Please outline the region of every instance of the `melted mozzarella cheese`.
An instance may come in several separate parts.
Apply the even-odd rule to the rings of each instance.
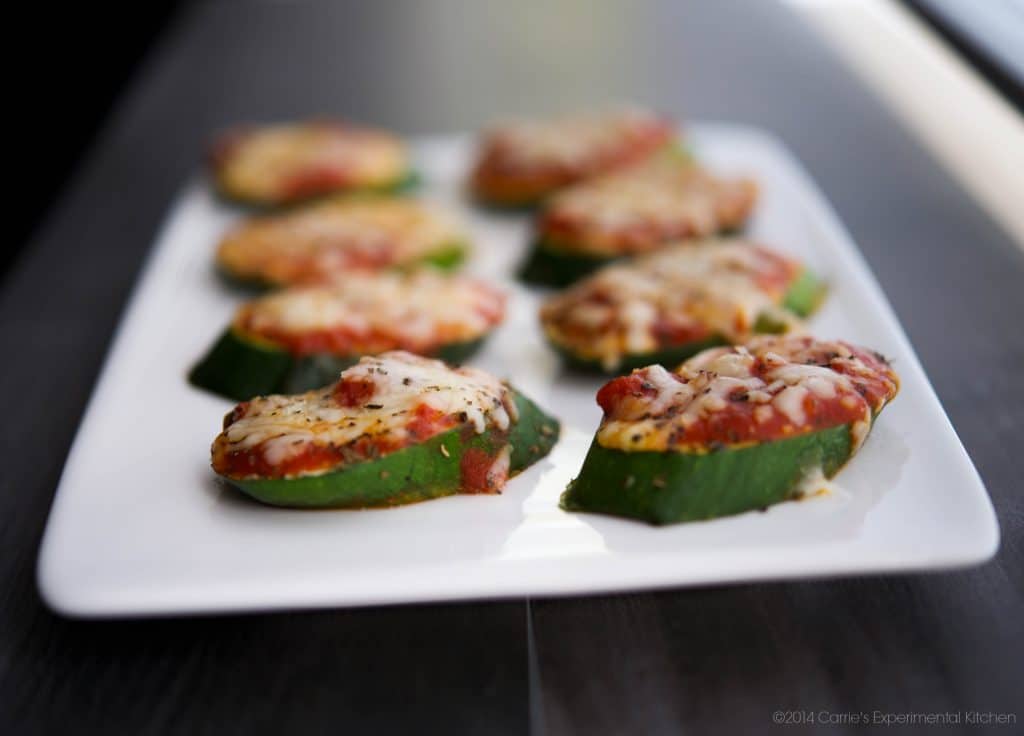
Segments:
[[[639,132],[663,124],[654,113],[638,108],[630,108],[616,112],[566,117],[544,120],[526,120],[510,121],[494,128],[488,133],[485,148],[498,148],[507,166],[526,168],[556,166],[576,169],[584,167],[597,157],[612,152],[628,144],[631,138]]]
[[[859,366],[865,374],[873,372],[842,343],[818,341],[805,337],[771,337],[756,338],[744,346],[712,349],[702,352],[679,367],[675,376],[656,364],[638,371],[649,390],[643,396],[622,398],[603,422],[597,436],[603,446],[621,449],[662,451],[673,448],[671,437],[718,412],[730,410],[730,397],[742,393],[744,401],[756,404],[751,415],[756,423],[764,425],[780,415],[788,424],[787,434],[798,434],[812,426],[807,402],[810,397],[827,400],[842,397],[843,407],[857,415],[850,421],[853,450],[857,449],[871,428],[872,408],[858,393],[849,375],[834,370],[835,361],[843,361],[843,367]],[[811,364],[811,360],[821,360],[827,356],[830,365]],[[755,369],[759,362],[765,368],[760,373]]]
[[[643,408],[644,413],[661,414],[674,404],[679,403],[688,403],[694,398],[694,392],[692,386],[675,379],[669,371],[659,365],[654,365],[645,375],[645,379],[652,385],[656,392],[655,399]]]
[[[474,340],[482,336],[500,320],[504,312],[504,295],[480,281],[466,277],[448,275],[426,269],[410,274],[382,273],[341,276],[328,286],[298,287],[279,291],[244,305],[239,311],[235,323],[242,332],[268,336],[271,341],[274,334],[295,335],[317,331],[342,330],[358,338],[379,339],[413,349],[434,347],[440,343]]]
[[[231,194],[270,201],[286,196],[290,181],[305,174],[326,171],[337,171],[351,186],[368,187],[398,180],[408,170],[408,159],[404,147],[396,137],[382,132],[355,128],[336,124],[308,123],[302,124],[269,126],[241,133],[221,163],[217,173],[223,187]]]
[[[756,191],[753,183],[743,179],[730,180],[717,177],[687,159],[663,155],[626,169],[588,180],[560,192],[552,197],[541,223],[557,223],[570,229],[562,237],[557,229],[550,234],[561,248],[600,255],[619,255],[623,252],[648,251],[661,246],[667,238],[711,236],[727,225],[739,224],[752,206]],[[645,233],[644,238],[634,237],[631,233]]]
[[[675,331],[717,336],[736,343],[749,338],[759,317],[766,314],[790,331],[800,329],[799,319],[779,307],[787,287],[799,271],[799,265],[761,247],[737,240],[723,240],[694,245],[677,245],[622,265],[610,265],[564,292],[549,299],[542,308],[541,319],[551,340],[579,355],[600,360],[606,369],[615,369],[625,356],[654,352],[660,348],[657,326],[670,325]]]
[[[372,437],[385,446],[398,446],[425,438],[409,435],[408,425],[418,407],[425,405],[482,433],[488,429],[507,430],[518,417],[511,391],[496,378],[485,372],[467,367],[453,369],[442,362],[424,358],[399,350],[363,360],[342,373],[341,381],[371,383],[375,389],[363,405],[351,407],[339,405],[332,387],[293,396],[277,395],[256,398],[246,403],[244,415],[225,429],[213,444],[215,457],[219,446],[225,452],[258,450],[269,465],[277,465],[308,450],[310,446],[343,448],[361,438]],[[323,468],[321,473],[336,468]]]
[[[789,385],[774,397],[773,403],[783,415],[785,415],[794,426],[803,426],[806,422],[806,413],[804,407],[804,402],[808,395],[808,390],[804,386],[796,385]]]
[[[297,281],[323,279],[352,268],[363,266],[390,267],[407,265],[427,258],[466,240],[461,229],[446,213],[415,200],[401,199],[354,199],[342,197],[315,204],[287,213],[250,219],[227,234],[218,248],[218,260],[230,273],[247,278],[260,278],[275,283],[293,283]]]

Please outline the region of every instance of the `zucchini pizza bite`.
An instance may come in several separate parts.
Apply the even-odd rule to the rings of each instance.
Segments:
[[[228,232],[217,248],[217,261],[221,272],[237,283],[262,287],[323,281],[351,270],[407,269],[422,264],[451,269],[461,263],[468,249],[466,237],[457,224],[443,212],[425,203],[409,199],[368,198],[364,199],[334,198],[289,212],[252,217]]]
[[[391,133],[330,121],[307,122],[235,129],[223,135],[215,142],[210,155],[211,174],[218,190],[223,196],[239,202],[261,206],[280,206],[335,192],[355,193],[399,191],[415,182],[408,153],[403,143]]]
[[[356,508],[399,505],[458,493],[500,493],[507,480],[548,454],[558,438],[559,424],[521,394],[488,373],[470,368],[452,368],[442,362],[398,351],[366,358],[343,372],[336,384],[304,394],[263,396],[240,404],[225,417],[223,430],[211,446],[213,471],[245,493],[262,502],[278,506]]]
[[[230,326],[191,372],[188,379],[198,387],[238,400],[269,393],[292,393],[320,387],[336,380],[340,371],[364,356],[400,349],[459,363],[470,357],[505,316],[505,294],[478,279],[444,274],[430,268],[408,274],[382,273],[353,274],[335,279],[331,284],[286,288],[240,306]]]
[[[628,262],[607,266],[543,303],[540,316],[546,337],[571,367],[615,373],[654,363],[672,366],[703,349],[717,345],[743,342],[757,333],[782,333],[801,328],[800,318],[811,314],[825,294],[824,284],[799,262],[752,243],[734,238],[676,245]]]
[[[519,208],[532,207],[555,191],[595,175],[642,160],[658,150],[671,145],[676,136],[674,123],[647,110],[632,108],[612,112],[550,119],[513,121],[493,128],[484,135],[470,181],[471,191],[480,203],[502,208]]]
[[[862,445],[876,417],[898,392],[898,376],[880,354],[842,341],[821,341],[808,336],[773,336],[756,338],[744,346],[714,348],[698,354],[672,372],[656,364],[612,380],[596,396],[605,414],[578,476],[562,496],[563,508],[638,518],[656,525],[714,518],[744,512],[817,492],[816,483],[832,477]]]
[[[538,216],[535,243],[520,274],[525,281],[550,286],[564,286],[616,259],[647,253],[679,240],[700,238],[733,232],[743,228],[752,211],[757,197],[757,185],[748,178],[719,178],[679,152],[669,152],[624,170],[588,181],[555,195]]]

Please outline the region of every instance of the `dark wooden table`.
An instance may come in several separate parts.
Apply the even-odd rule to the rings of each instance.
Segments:
[[[0,291],[5,420],[0,426],[0,730],[4,733],[614,733],[763,733],[777,710],[922,712],[1019,710],[1024,690],[1021,463],[1024,417],[1024,255],[786,7],[765,2],[509,3],[466,2],[369,4],[201,3],[183,14],[163,38],[116,109],[103,135]],[[48,614],[35,591],[34,568],[40,536],[63,461],[129,290],[167,206],[190,173],[209,131],[236,121],[335,112],[417,133],[475,127],[500,111],[539,112],[621,98],[648,102],[679,115],[750,122],[773,130],[793,148],[831,199],[880,278],[994,500],[1002,528],[1002,548],[995,562],[967,571],[597,597],[176,620],[74,623]],[[816,723],[802,730],[846,731],[854,728]]]

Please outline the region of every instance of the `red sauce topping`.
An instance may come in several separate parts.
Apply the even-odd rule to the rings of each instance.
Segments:
[[[414,411],[407,425],[407,430],[416,441],[422,441],[456,426],[458,422],[456,418],[425,404],[421,404]]]
[[[341,448],[308,444],[301,452],[274,464],[267,462],[263,453],[259,448],[227,452],[215,457],[215,470],[219,473],[235,477],[254,475],[265,477],[280,477],[317,469],[337,463],[343,458]]]
[[[412,337],[402,333],[402,325],[394,325],[395,329],[389,329],[384,326],[368,326],[362,329],[341,325],[333,327],[300,331],[288,330],[269,325],[254,328],[251,313],[243,310],[235,322],[242,333],[254,334],[298,356],[320,354],[324,353],[338,356],[376,354],[392,350],[403,350],[426,356],[435,355],[442,346],[465,339],[461,334],[453,334],[453,327],[440,324],[428,338]],[[485,319],[490,327],[503,321],[505,300],[501,299],[482,299],[480,303],[474,306],[474,310]]]
[[[718,205],[713,219],[696,217],[689,213],[682,213],[675,219],[632,221],[613,226],[594,222],[589,213],[562,210],[554,206],[543,211],[538,219],[538,230],[546,240],[571,246],[581,239],[600,237],[601,241],[613,245],[618,253],[641,253],[653,250],[667,242],[689,238],[706,236],[741,225],[746,219],[756,197],[756,187],[748,179],[722,181],[716,196],[723,198],[732,197],[735,201],[728,206]]]
[[[706,235],[712,232],[691,219],[682,219],[671,222],[665,221],[657,222],[653,221],[633,222],[616,227],[613,231],[616,247],[624,253],[634,253],[648,251],[665,242],[697,235]],[[591,227],[590,219],[572,212],[567,212],[553,208],[543,212],[539,220],[538,229],[555,242],[562,241],[573,242]]]
[[[851,407],[843,405],[840,395],[833,399],[823,399],[809,393],[802,403],[808,422],[800,427],[794,427],[787,416],[774,410],[766,421],[757,421],[754,414],[757,405],[745,400],[731,399],[727,410],[710,413],[696,423],[679,432],[675,438],[678,443],[705,445],[716,442],[726,444],[767,441],[848,424],[864,418],[864,404],[862,399]]]
[[[343,378],[337,382],[334,388],[334,398],[341,407],[356,407],[365,405],[375,392],[376,386],[373,382],[362,378]]]
[[[648,367],[612,380],[599,390],[596,400],[605,412],[605,421],[634,421],[653,419],[656,427],[669,426],[668,444],[678,446],[724,444],[767,441],[862,421],[894,397],[898,389],[898,378],[881,355],[844,343],[824,343],[802,336],[762,340],[751,344],[768,346],[756,352],[750,374],[769,384],[776,380],[770,373],[781,366],[766,357],[768,350],[782,355],[792,364],[823,366],[848,377],[849,385],[834,383],[835,396],[823,396],[808,389],[801,401],[805,422],[796,427],[790,417],[773,403],[752,400],[749,394],[764,391],[764,387],[750,391],[739,385],[723,397],[726,406],[690,414],[695,421],[684,423],[676,418],[691,404],[683,398],[683,404],[670,404],[652,413],[652,399],[668,388],[659,388],[648,376],[658,367]],[[678,373],[668,373],[675,381],[691,384],[697,392],[692,401],[698,401],[710,390],[705,387],[718,375],[703,371],[689,381]],[[839,344],[849,352],[849,357],[843,357],[832,348]],[[643,436],[637,433],[632,441],[642,444]],[[773,398],[780,393],[778,389],[770,393]]]
[[[223,429],[226,429],[230,426],[244,417],[249,409],[249,402],[244,402],[237,405],[232,411],[225,415],[223,422]]]
[[[242,450],[224,452],[214,455],[214,468],[217,473],[233,477],[259,476],[265,478],[275,478],[314,472],[336,465],[347,464],[375,458],[402,448],[400,444],[387,442],[381,437],[364,436],[343,447],[306,443],[299,452],[272,464],[267,461],[265,454],[259,446]]]
[[[492,455],[480,448],[472,447],[465,450],[460,461],[461,491],[468,494],[490,494],[499,493],[506,483],[509,474],[508,455],[503,453],[504,446],[500,446]]]
[[[693,271],[701,277],[689,276],[684,268],[677,274],[672,271],[677,259],[684,265],[687,258],[702,258],[701,250],[681,244],[627,266],[615,266],[609,271],[599,272],[544,303],[541,314],[542,322],[557,330],[558,341],[584,354],[595,344],[617,336],[622,343],[633,328],[624,317],[627,306],[640,302],[652,308],[654,313],[647,329],[655,344],[654,351],[710,340],[718,331],[734,337],[748,335],[754,330],[745,311],[708,291],[703,271]],[[769,298],[781,303],[786,292],[803,270],[800,264],[760,246],[737,241],[725,248],[741,249],[742,259],[717,261],[711,273],[725,277],[734,272],[748,278]],[[621,268],[637,275],[646,290],[622,289],[621,280],[613,276]],[[731,324],[712,323],[707,306],[720,302],[720,314],[731,316]],[[623,353],[629,352],[623,343],[619,348]]]
[[[589,176],[619,168],[641,160],[668,143],[675,134],[674,126],[668,120],[637,121],[632,127],[624,127],[621,132],[621,140],[614,144],[595,149],[591,155],[572,161],[523,159],[517,146],[509,141],[499,132],[485,141],[482,154],[475,167],[472,176],[473,186],[479,192],[497,199],[513,199],[540,196],[554,189],[566,186]]]
[[[281,185],[281,194],[284,198],[292,200],[301,199],[328,192],[347,186],[352,183],[350,172],[336,165],[328,164],[318,164],[294,173],[282,180]]]
[[[460,468],[462,484],[462,490],[467,493],[484,493],[491,492],[488,487],[488,474],[495,458],[478,448],[473,447],[465,450],[461,459]]]
[[[597,402],[605,412],[607,417],[613,418],[616,411],[626,397],[640,398],[657,396],[658,390],[643,378],[642,372],[638,371],[628,375],[619,377],[605,384],[597,393]]]
[[[664,315],[656,319],[652,327],[653,336],[660,347],[664,348],[688,344],[708,339],[712,336],[711,331],[706,325],[695,321],[680,322],[672,320],[670,316]]]
[[[491,447],[504,445],[508,430],[498,429],[511,419],[507,390],[496,379],[471,369],[450,369],[437,362],[408,353],[391,352],[377,358],[363,358],[356,367],[346,370],[334,385],[296,396],[265,396],[241,403],[224,418],[225,428],[212,444],[212,466],[217,473],[235,478],[277,478],[328,472],[364,461],[371,461],[450,432],[460,432],[466,441]],[[483,487],[502,482],[508,471],[508,452],[498,453]],[[439,447],[438,462],[457,462],[445,447]]]

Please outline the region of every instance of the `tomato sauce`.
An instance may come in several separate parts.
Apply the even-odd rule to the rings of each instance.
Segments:
[[[406,426],[411,439],[419,443],[458,425],[458,421],[455,417],[440,411],[426,404],[420,404],[414,411]]]
[[[565,161],[554,158],[547,160],[524,160],[518,148],[499,133],[484,143],[484,153],[478,161],[472,174],[473,187],[482,194],[497,199],[522,199],[545,194],[552,190],[572,184],[583,178],[628,165],[641,160],[668,143],[674,135],[673,125],[662,121],[652,121],[622,131],[622,139],[616,145],[594,150],[590,156],[574,161]]]
[[[302,199],[335,190],[352,184],[351,174],[339,166],[331,164],[315,164],[302,169],[291,174],[283,179],[280,184],[281,195],[285,198],[291,200]]]
[[[807,389],[800,406],[805,421],[798,425],[772,402],[752,401],[749,395],[765,389],[748,390],[740,386],[723,396],[724,406],[690,415],[687,422],[673,420],[689,406],[690,398],[681,397],[681,403],[660,406],[657,412],[645,410],[663,390],[645,378],[646,368],[612,380],[598,391],[597,402],[605,412],[605,421],[633,418],[638,419],[663,420],[671,426],[668,442],[670,446],[729,444],[769,441],[863,421],[895,396],[899,381],[882,356],[843,343],[855,360],[837,360],[839,353],[815,351],[816,345],[808,338],[797,338],[789,345],[803,344],[808,347],[797,355],[800,364],[826,367],[849,378],[849,384],[833,383],[834,396],[824,396]],[[752,364],[751,375],[762,379],[765,386],[775,381],[770,372],[780,367],[778,362],[760,356]],[[677,373],[669,373],[676,382],[687,383],[687,379]]]
[[[467,338],[452,328],[436,330],[429,338],[413,338],[401,333],[401,325],[394,325],[398,329],[393,330],[370,327],[358,330],[343,326],[296,331],[267,326],[253,329],[249,320],[243,316],[236,324],[242,335],[250,334],[271,342],[295,356],[326,354],[341,356],[371,355],[393,350],[403,350],[426,356],[436,355],[442,347],[452,343],[474,338]],[[491,326],[499,323],[505,315],[503,311],[482,306],[477,310]]]
[[[353,378],[343,378],[336,383],[333,390],[335,400],[341,407],[355,407],[365,405],[373,395],[376,389],[376,385],[367,379]]]

